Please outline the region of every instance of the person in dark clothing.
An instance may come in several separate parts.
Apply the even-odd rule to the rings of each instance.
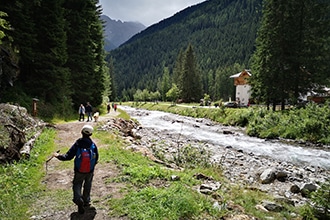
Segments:
[[[88,101],[87,104],[85,108],[85,111],[87,115],[87,122],[92,121],[93,121],[92,116],[92,112],[93,110],[91,105]]]
[[[107,112],[110,113],[111,108],[109,102],[107,105]]]
[[[75,141],[75,142],[68,151],[64,154],[54,153],[53,156],[62,161],[66,161],[74,159],[74,170],[73,187],[72,185],[73,193],[73,201],[78,207],[78,211],[81,215],[85,212],[85,208],[88,208],[90,205],[90,195],[92,184],[93,177],[94,173],[95,164],[97,164],[99,157],[98,150],[95,144],[90,137],[93,132],[93,127],[89,125],[84,125],[81,131],[82,137]],[[82,163],[82,159],[79,157],[84,157],[84,155],[79,153],[83,149],[87,149],[89,153],[88,154],[88,158],[90,155],[90,160],[88,164],[90,167],[88,167],[88,171],[82,171],[80,167]],[[93,164],[91,167],[89,164]],[[83,193],[81,192],[83,187]],[[80,163],[78,162],[80,159]],[[91,162],[93,159],[93,163]]]
[[[84,105],[82,104],[81,104],[78,111],[79,115],[79,121],[82,121],[80,120],[84,121],[85,109]]]

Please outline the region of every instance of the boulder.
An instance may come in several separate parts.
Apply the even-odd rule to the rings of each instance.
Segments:
[[[310,193],[315,191],[317,190],[317,186],[316,185],[309,183],[307,183],[303,185],[301,189],[301,195],[304,197],[310,198],[308,197],[310,197]]]
[[[260,182],[263,184],[267,184],[271,183],[275,180],[276,176],[275,171],[272,169],[267,169],[265,170],[264,170],[260,176]]]

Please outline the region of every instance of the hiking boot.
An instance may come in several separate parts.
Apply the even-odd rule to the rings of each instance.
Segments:
[[[78,213],[80,214],[84,214],[85,211],[84,207],[84,203],[82,199],[77,203],[78,209]]]
[[[85,210],[83,206],[82,205],[78,205],[78,213],[80,214],[84,214]]]

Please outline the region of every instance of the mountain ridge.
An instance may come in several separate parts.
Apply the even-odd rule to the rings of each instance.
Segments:
[[[101,19],[104,23],[104,30],[105,50],[108,51],[115,49],[128,40],[133,36],[146,28],[142,23],[136,22],[129,22],[118,20],[114,20],[109,17],[105,15],[101,15]]]

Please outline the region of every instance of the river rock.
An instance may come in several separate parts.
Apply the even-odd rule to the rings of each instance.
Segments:
[[[276,179],[282,182],[285,182],[288,176],[288,172],[284,171],[280,170],[282,171],[277,171],[276,174]]]
[[[218,182],[209,182],[201,184],[200,189],[200,190],[204,189],[208,189],[212,191],[218,191],[216,190],[220,189],[221,184]]]
[[[274,199],[275,201],[282,204],[283,203],[293,206],[295,206],[295,205],[294,201],[283,196],[275,196]]]
[[[299,193],[300,193],[301,189],[300,191],[300,187],[295,184],[291,186],[290,189],[291,192],[296,194]]]
[[[305,197],[309,197],[311,192],[313,192],[317,190],[317,186],[313,184],[307,183],[305,184],[304,184],[300,191],[301,191],[302,196]]]
[[[269,211],[276,212],[280,212],[284,209],[283,206],[280,205],[273,202],[267,201],[263,201],[262,204],[262,206],[266,208]]]
[[[260,176],[260,180],[262,184],[267,184],[271,183],[275,180],[276,176],[275,171],[272,169],[266,169]]]

